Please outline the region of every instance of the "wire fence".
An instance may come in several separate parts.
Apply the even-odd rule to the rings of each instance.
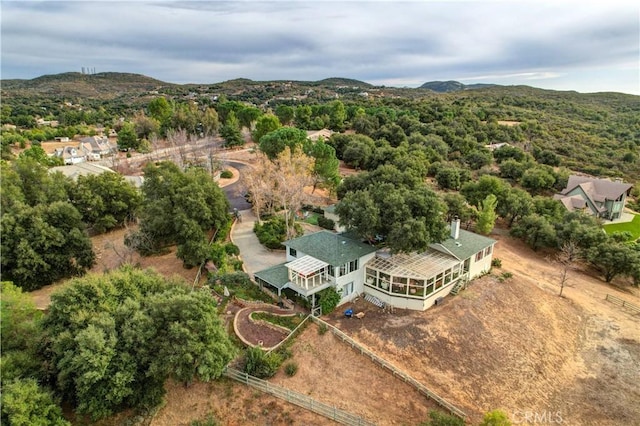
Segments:
[[[327,327],[335,335],[354,349],[367,356],[374,362],[387,369],[394,375],[400,378],[414,387],[421,393],[434,401],[439,405],[447,410],[452,414],[464,420],[468,416],[463,411],[443,398],[431,391],[415,379],[400,370],[385,360],[364,347],[340,330],[332,325],[314,316],[309,316],[312,320]]]
[[[339,423],[346,425],[363,426],[375,426],[375,424],[366,420],[361,417],[325,403],[313,399],[308,396],[274,384],[264,380],[257,378],[227,366],[224,373],[225,376],[242,383],[301,407],[307,409]]]
[[[615,296],[609,295],[611,294],[606,294],[606,295],[605,299],[616,305],[626,308],[636,313],[640,313],[640,306],[634,304],[626,301]]]

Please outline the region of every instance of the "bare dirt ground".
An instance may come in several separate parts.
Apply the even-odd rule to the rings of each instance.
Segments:
[[[558,297],[558,278],[553,264],[518,241],[500,235],[494,256],[502,259],[503,268],[494,270],[494,274],[473,281],[468,289],[423,313],[397,310],[391,315],[361,300],[353,304],[354,310],[366,312],[363,320],[345,319],[339,311],[331,316],[331,322],[468,413],[472,422],[478,422],[484,412],[498,408],[505,410],[515,422],[524,422],[533,415],[546,416],[569,425],[640,425],[640,316],[624,311],[604,300],[607,291],[639,305],[638,290],[618,289],[581,270],[571,275],[570,288],[565,288],[565,297]],[[513,277],[502,282],[496,277],[504,271],[513,272]]]

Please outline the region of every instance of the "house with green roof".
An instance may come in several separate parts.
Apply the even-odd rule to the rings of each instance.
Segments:
[[[446,241],[433,244],[425,251],[420,253],[391,253],[386,249],[379,250],[373,246],[343,234],[323,231],[286,241],[287,262],[253,274],[261,284],[277,289],[279,295],[286,287],[311,301],[315,307],[315,295],[324,288],[334,287],[342,294],[341,305],[364,293],[373,296],[383,303],[399,308],[418,310],[426,310],[457,287],[490,270],[495,240],[460,229],[460,222],[457,218],[451,225],[451,235]]]

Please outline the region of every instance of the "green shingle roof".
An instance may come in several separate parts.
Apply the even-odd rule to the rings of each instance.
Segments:
[[[279,289],[284,288],[289,281],[288,274],[288,268],[283,264],[279,264],[261,271],[254,273],[254,277],[262,280]]]
[[[284,242],[285,246],[289,247],[334,266],[339,266],[376,251],[375,247],[341,235],[328,231],[321,231]]]
[[[496,243],[496,240],[461,229],[459,231],[459,238],[455,240],[453,238],[449,238],[443,242],[431,245],[431,247],[439,251],[447,252],[452,254],[460,260],[465,260],[476,254],[478,252]]]

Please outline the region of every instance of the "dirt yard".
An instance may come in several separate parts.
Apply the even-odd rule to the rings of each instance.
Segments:
[[[494,269],[494,274],[475,281],[458,296],[446,298],[444,304],[421,313],[398,310],[390,315],[361,300],[353,305],[355,311],[365,311],[365,317],[361,320],[343,318],[339,311],[331,317],[331,322],[429,387],[467,412],[474,423],[479,421],[484,412],[498,408],[505,410],[516,423],[538,415],[571,425],[640,425],[640,316],[624,311],[604,300],[606,292],[639,304],[638,292],[619,290],[582,271],[574,273],[563,298],[558,297],[558,280],[552,263],[512,238],[495,236],[500,239],[494,255],[502,260],[502,269]],[[504,271],[513,272],[513,277],[502,282],[496,277]]]

